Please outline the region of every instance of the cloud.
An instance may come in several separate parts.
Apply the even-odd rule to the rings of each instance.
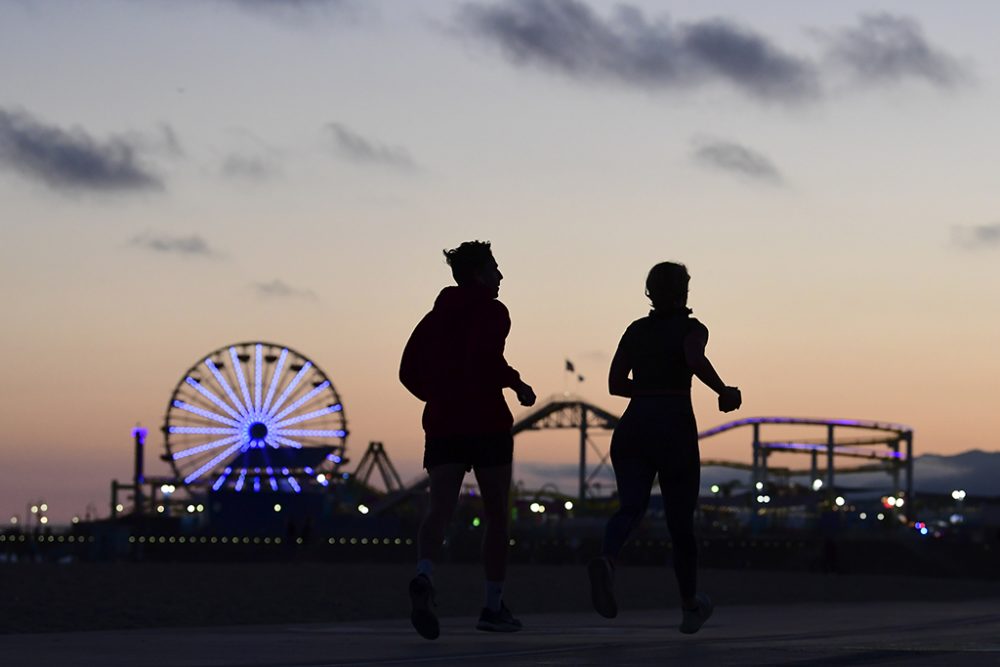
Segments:
[[[466,4],[458,13],[458,25],[464,32],[496,45],[508,59],[519,66],[532,66],[583,80],[613,82],[644,88],[687,88],[725,81],[747,95],[764,100],[793,101],[812,99],[820,94],[819,75],[813,63],[779,49],[768,38],[731,21],[720,18],[673,25],[667,17],[649,19],[638,9],[624,4],[609,18],[601,18],[580,0],[512,0],[494,5]]]
[[[404,170],[415,170],[417,165],[406,149],[396,146],[390,146],[365,138],[342,124],[334,122],[327,125],[333,136],[335,147],[338,153],[345,158],[356,163],[382,165]]]
[[[909,79],[921,80],[941,88],[952,88],[971,79],[971,75],[964,64],[952,56],[931,45],[927,40],[919,24],[913,18],[883,14],[862,15],[858,26],[844,29],[829,34],[819,33],[820,38],[827,43],[829,59],[848,70],[855,81],[865,84],[897,83]]]
[[[280,169],[276,163],[263,157],[240,154],[234,154],[227,157],[223,162],[220,169],[223,176],[232,180],[258,183],[273,179],[280,174]]]
[[[279,279],[273,279],[272,281],[264,283],[258,282],[251,285],[259,297],[267,299],[286,298],[302,298],[310,300],[317,300],[316,294],[312,290],[296,288],[289,285]]]
[[[732,173],[752,180],[774,184],[781,184],[783,179],[779,171],[770,159],[755,150],[734,142],[714,139],[710,140],[696,141],[693,153],[694,160],[702,165]]]
[[[66,129],[44,124],[25,112],[0,109],[0,166],[5,166],[24,177],[41,183],[55,190],[113,192],[146,191],[163,190],[164,184],[160,177],[148,169],[138,157],[139,147],[134,138],[113,137],[103,141],[96,140],[80,128]]]
[[[1000,248],[1000,223],[975,226],[961,226],[953,228],[953,240],[956,245],[968,249],[993,248]]]
[[[131,239],[130,244],[134,246],[161,253],[197,257],[206,257],[218,255],[201,236],[196,235],[171,237],[162,235],[156,236],[144,234]]]
[[[335,14],[353,19],[369,9],[364,3],[359,3],[354,0],[217,0],[219,1],[252,12],[288,22],[301,25],[304,20],[310,20],[321,15],[331,15]]]

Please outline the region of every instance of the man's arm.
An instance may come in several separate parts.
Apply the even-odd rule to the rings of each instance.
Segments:
[[[428,398],[423,358],[427,353],[424,333],[426,316],[417,326],[411,334],[404,348],[400,364],[399,373],[399,380],[409,392],[422,401],[426,402]]]
[[[473,379],[476,384],[514,389],[521,405],[530,406],[535,402],[535,396],[531,387],[521,380],[520,373],[508,364],[504,356],[505,342],[511,326],[509,314],[505,306],[498,301],[492,301],[474,328],[470,338],[467,360],[467,367],[473,374]]]

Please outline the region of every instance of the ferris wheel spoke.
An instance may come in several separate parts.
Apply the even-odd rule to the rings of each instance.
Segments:
[[[281,406],[301,380],[305,374],[312,366],[311,362],[306,361],[301,368],[281,393],[271,408],[271,412],[277,412]]]
[[[232,435],[240,432],[240,428],[230,427],[216,427],[194,426],[172,426],[168,427],[168,434],[185,434],[208,435]]]
[[[212,485],[212,489],[217,492],[225,483],[228,477],[232,470],[227,468]]]
[[[273,416],[274,420],[279,420],[292,412],[322,392],[331,385],[329,381],[324,381],[282,410]]]
[[[297,493],[301,493],[301,487],[297,481],[293,476],[286,476],[286,480],[294,491]]]
[[[210,411],[193,405],[180,400],[174,400],[173,405],[177,408],[203,417],[212,420],[229,425],[234,427],[239,426],[239,422]]]
[[[247,469],[243,468],[241,471],[234,488],[238,492],[242,490],[245,480],[247,473]]]
[[[237,452],[241,447],[242,442],[238,442],[231,446],[223,452],[196,470],[185,478],[185,484],[189,484],[199,478],[206,472],[212,469]]]
[[[342,430],[297,429],[281,429],[275,432],[275,437],[286,437],[290,436],[299,437],[346,437],[346,431]]]
[[[232,417],[239,420],[242,416],[234,410],[220,398],[192,377],[186,377],[186,383],[207,399],[220,408]]]
[[[238,357],[235,347],[230,347],[229,350],[233,365],[234,371],[237,377],[240,389],[245,400],[245,405],[248,412],[253,411],[253,406],[242,365]]]
[[[333,413],[339,412],[343,409],[339,403],[332,406],[327,407],[277,422],[275,426],[280,429],[286,426],[310,420]]]
[[[208,451],[231,444],[241,439],[243,435],[237,434],[229,437],[210,442],[180,451],[172,455],[173,460],[177,460],[188,457],[199,453]]]
[[[274,440],[279,443],[296,449],[300,449],[304,446],[300,443],[280,435],[275,435]]]
[[[285,361],[288,355],[288,349],[282,349],[281,353],[271,379],[268,391],[262,407],[262,412],[267,413],[277,387],[280,376],[284,366]]]
[[[263,347],[260,343],[255,346],[254,386],[254,409],[258,414],[261,408],[262,392],[262,353]]]
[[[223,388],[232,403],[241,414],[246,416],[247,412],[245,408],[236,395],[229,383],[219,370],[211,359],[206,359],[204,363],[209,369],[218,382]]]

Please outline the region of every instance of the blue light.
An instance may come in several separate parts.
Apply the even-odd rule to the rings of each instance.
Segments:
[[[274,440],[279,443],[296,449],[300,449],[304,446],[302,444],[288,438],[278,435],[274,435]]]
[[[270,485],[273,491],[278,491],[278,484],[276,479],[272,476],[269,479]]]
[[[186,427],[172,426],[167,430],[171,434],[188,434],[211,435],[226,435],[239,433],[240,429],[233,427]]]
[[[224,485],[228,475],[231,469],[227,468],[225,473],[220,476],[212,486],[213,490],[217,491]]]
[[[338,411],[337,406],[331,406],[308,413],[294,417],[279,422],[275,425],[280,428],[305,421],[306,421]]]
[[[241,443],[239,442],[217,456],[190,475],[185,478],[185,483],[189,484],[198,478],[207,471],[213,468],[235,452],[241,447]]]
[[[259,492],[261,488],[260,478],[258,477],[254,477],[253,484],[253,488],[254,492]]]
[[[236,435],[218,440],[180,451],[172,455],[173,460],[178,460],[184,458],[206,451],[228,445],[240,439],[242,435]]]
[[[926,527],[924,527],[920,529],[921,536],[922,535],[927,535],[929,531]]]
[[[202,384],[190,377],[186,377],[186,383],[197,391],[228,414],[238,420],[242,416],[212,392],[203,386]]]
[[[322,430],[300,429],[281,429],[275,432],[283,436],[310,437],[346,437],[346,431],[342,430]]]
[[[211,359],[206,359],[204,363],[209,369],[218,382],[223,388],[233,405],[239,412],[245,416],[248,412],[239,400],[230,386],[228,382],[218,369]]]
[[[173,403],[174,407],[181,409],[218,422],[235,426],[240,424],[236,421],[231,419],[193,405],[184,402],[176,399]]]
[[[262,385],[262,345],[258,344],[255,347],[255,366],[254,389],[254,407],[255,411],[260,412],[261,407]]]
[[[274,371],[264,403],[262,407],[262,412],[269,413],[269,407],[273,398],[288,353],[288,349],[283,349],[280,355]]]
[[[304,467],[304,471],[305,473],[310,475],[314,472],[313,468],[306,466],[308,467]]]
[[[301,488],[297,481],[296,481],[294,477],[288,476],[286,479],[295,492],[296,493],[301,493]]]
[[[307,361],[282,392],[271,408],[272,413],[277,411],[297,385],[306,372],[311,368],[312,364]]]
[[[229,350],[234,369],[239,385],[242,394],[245,400],[245,405],[248,412],[252,410],[252,402],[241,362],[239,360],[235,347],[230,347]]]
[[[247,473],[247,469],[242,469],[238,479],[235,486],[235,491],[242,491]]]
[[[311,390],[282,410],[276,414],[273,415],[274,419],[279,420],[283,417],[289,414],[302,405],[306,403],[328,387],[330,386],[330,381],[325,381]]]

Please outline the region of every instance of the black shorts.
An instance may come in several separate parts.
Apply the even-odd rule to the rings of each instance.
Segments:
[[[513,436],[509,433],[494,434],[428,437],[425,442],[423,465],[425,469],[444,464],[463,464],[468,472],[475,468],[512,464],[513,448]]]

